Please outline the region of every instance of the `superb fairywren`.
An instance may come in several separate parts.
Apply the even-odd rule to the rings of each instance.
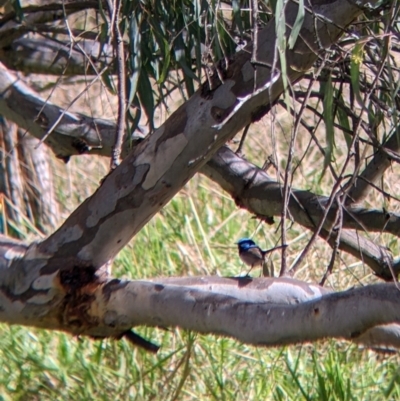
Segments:
[[[258,266],[262,266],[265,260],[265,256],[269,253],[277,249],[285,248],[288,245],[283,245],[270,249],[266,250],[262,250],[252,239],[246,238],[242,238],[237,242],[239,254],[240,259],[247,265],[251,267],[248,273],[250,272],[253,267]]]

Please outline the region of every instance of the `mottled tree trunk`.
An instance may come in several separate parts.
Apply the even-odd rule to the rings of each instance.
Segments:
[[[20,129],[18,131],[20,164],[27,198],[26,202],[30,211],[30,217],[37,227],[46,233],[52,231],[58,224],[59,209],[55,193],[50,156],[47,147],[27,132]]]
[[[49,161],[48,149],[44,146],[38,146],[39,140],[31,136],[28,132],[18,129],[16,124],[5,119],[0,120],[0,147],[1,151],[0,176],[0,186],[2,205],[2,222],[3,232],[18,236],[22,236],[36,228],[43,232],[49,232],[54,229],[57,223],[58,207],[55,197],[51,168]]]
[[[334,294],[326,293],[324,289],[289,279],[226,279],[217,277],[168,279],[153,281],[123,281],[109,277],[104,267],[131,239],[241,128],[259,118],[284,91],[284,78],[292,83],[300,79],[313,64],[322,50],[334,43],[344,30],[361,12],[360,6],[373,4],[379,1],[316,0],[307,4],[304,23],[294,47],[287,50],[287,76],[275,62],[276,39],[275,20],[257,35],[256,59],[263,64],[254,69],[251,44],[243,51],[236,53],[223,73],[223,81],[216,75],[209,80],[158,129],[132,150],[126,158],[105,178],[97,191],[73,212],[60,228],[41,242],[28,244],[0,237],[0,321],[66,331],[70,333],[98,337],[129,337],[130,329],[138,325],[161,326],[176,326],[204,333],[216,333],[234,337],[242,341],[259,345],[278,345],[314,340],[327,337],[354,339],[379,325],[400,321],[400,292],[394,284],[375,285]],[[66,159],[74,154],[91,153],[109,155],[115,140],[115,125],[111,122],[69,112],[61,113],[58,107],[43,100],[0,64],[0,111],[41,140],[54,124],[54,130],[45,140],[58,156]],[[285,10],[288,36],[299,14],[297,2],[287,2]],[[10,196],[17,200],[24,197],[16,180],[21,180],[22,173],[18,170],[12,183],[7,182]],[[251,203],[254,211],[262,200],[257,196],[242,196],[241,201]],[[4,134],[4,149],[13,149],[17,140]],[[5,159],[13,172],[17,161],[17,154]],[[397,330],[392,328],[389,343],[398,345]],[[216,181],[234,190],[228,176]],[[214,174],[218,173],[222,164],[214,167]],[[41,109],[40,120],[36,116]]]

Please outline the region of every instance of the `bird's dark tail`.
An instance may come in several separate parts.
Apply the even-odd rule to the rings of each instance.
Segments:
[[[289,245],[285,244],[283,245],[277,246],[273,248],[266,250],[262,251],[263,258],[264,257],[267,255],[267,254],[276,250],[283,249],[281,248],[285,248]]]

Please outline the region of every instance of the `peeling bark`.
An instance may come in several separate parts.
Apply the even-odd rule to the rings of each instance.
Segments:
[[[52,167],[49,160],[48,148],[39,146],[39,141],[28,133],[18,130],[18,138],[20,161],[20,166],[24,182],[24,195],[29,205],[29,216],[35,226],[45,233],[55,229],[59,222],[59,208],[56,198],[52,172]]]
[[[77,209],[57,231],[42,242],[28,245],[0,239],[0,320],[12,324],[22,324],[95,337],[119,337],[137,325],[162,326],[176,326],[204,333],[222,334],[256,345],[288,344],[331,337],[353,339],[375,326],[399,321],[399,291],[395,285],[377,285],[335,294],[327,294],[323,289],[288,279],[223,279],[218,277],[125,282],[107,277],[104,266],[177,192],[197,172],[205,165],[221,146],[243,127],[256,119],[283,91],[282,77],[274,70],[275,24],[273,20],[266,28],[260,31],[256,59],[264,65],[258,66],[256,78],[251,60],[251,46],[234,56],[223,74],[224,83],[216,75],[175,112],[160,128],[133,149],[118,167],[106,177],[98,190]],[[52,104],[43,105],[34,94],[4,68],[0,68],[0,112],[40,139],[55,125],[55,130],[45,139],[59,157],[67,158],[72,154],[93,151],[100,154],[109,154],[115,139],[115,125],[103,120],[91,120],[84,116],[66,112],[60,117],[59,109]],[[345,0],[324,2],[316,1],[307,9],[304,23],[295,47],[287,51],[288,81],[295,82],[312,66],[322,48],[330,45],[339,37],[345,27],[361,12],[359,7]],[[299,6],[290,2],[285,9],[287,26],[293,26]],[[23,114],[20,110],[21,103],[27,106]]]
[[[35,244],[27,247],[17,242],[11,244],[3,239],[0,243],[0,250],[9,249],[0,266],[3,273],[11,270],[7,260],[14,259],[11,274],[0,274],[0,320],[12,324],[20,324],[65,331],[75,335],[86,335],[97,338],[112,337],[119,338],[134,327],[140,325],[159,327],[176,327],[232,337],[249,344],[269,346],[313,341],[329,337],[348,339],[367,344],[391,346],[398,345],[395,326],[389,326],[390,330],[376,326],[400,321],[399,305],[400,292],[394,284],[375,285],[333,294],[321,287],[291,279],[198,277],[194,278],[170,278],[145,281],[124,281],[97,277],[94,269],[77,268],[66,271],[61,270],[48,274],[43,274],[43,269],[33,265],[27,270],[27,260],[36,259],[38,250]],[[14,276],[24,274],[24,280],[15,283]],[[16,261],[22,257],[26,260],[23,264]],[[377,331],[381,331],[381,336],[377,338]],[[47,262],[43,260],[43,268]]]
[[[47,153],[48,149],[44,147],[34,149],[39,141],[25,132],[20,132],[16,124],[3,120],[0,124],[1,163],[0,176],[0,191],[3,197],[2,202],[5,209],[2,213],[5,233],[11,228],[13,235],[22,235],[35,227],[44,232],[55,228],[57,223],[58,207],[55,197],[51,172]]]

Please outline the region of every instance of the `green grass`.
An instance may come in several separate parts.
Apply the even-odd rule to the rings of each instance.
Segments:
[[[93,341],[86,339],[72,338],[64,334],[2,326],[0,356],[2,364],[0,377],[1,399],[8,400],[108,400],[112,399],[125,400],[198,400],[259,400],[373,400],[398,399],[400,395],[398,357],[375,354],[370,351],[360,351],[356,347],[331,341],[313,345],[267,349],[247,346],[230,339],[203,336],[176,330],[165,332],[157,330],[143,329],[140,333],[163,345],[157,356],[132,347],[124,341]]]
[[[162,347],[156,356],[134,347],[125,341],[108,340],[96,341],[85,338],[75,338],[65,334],[15,326],[0,325],[0,400],[227,400],[400,400],[400,379],[399,356],[363,350],[347,342],[330,341],[286,347],[266,348],[249,346],[230,339],[209,335],[201,335],[176,329],[163,330],[141,327],[134,330]],[[137,279],[173,276],[192,276],[217,274],[225,277],[247,272],[237,256],[235,241],[244,236],[254,237],[263,248],[269,248],[279,240],[279,218],[271,226],[261,223],[243,210],[238,210],[231,198],[204,177],[196,176],[158,215],[154,217],[114,260],[113,275],[119,278]],[[54,160],[58,197],[64,206],[63,217],[67,217],[72,210],[93,191],[107,171],[109,161],[86,157],[72,158],[68,166]],[[348,255],[343,252],[327,285],[336,290],[345,289],[376,280],[369,269]],[[333,180],[327,172],[322,185],[319,180],[323,159],[314,148],[309,151],[294,176],[294,187],[308,189],[328,196]],[[318,240],[304,260],[297,277],[309,282],[320,280],[329,262],[331,251],[324,241]],[[248,135],[246,157],[260,166],[274,148],[269,135],[270,123],[264,120],[255,125],[259,133]],[[288,263],[292,264],[312,235],[297,225],[289,225],[288,238],[290,244]],[[283,173],[290,130],[290,119],[286,119],[286,125],[278,125],[276,156]],[[368,237],[383,245],[390,245],[393,251],[397,249],[398,238],[373,232]],[[398,189],[399,166],[394,165],[385,177],[385,187]],[[295,158],[300,159],[307,148],[309,135],[300,131]],[[339,141],[335,155],[335,168],[339,169],[344,156],[339,153],[347,146]],[[381,198],[372,193],[369,199],[375,207],[380,207]],[[279,252],[271,256],[277,272],[279,266]],[[398,203],[392,204],[391,210],[398,212]],[[272,168],[269,174],[276,176]],[[260,275],[256,269],[252,274]]]
[[[321,343],[278,348],[256,348],[230,339],[208,335],[200,335],[175,329],[166,330],[138,327],[139,334],[162,346],[157,356],[133,347],[125,341],[104,340],[96,341],[48,331],[2,325],[0,329],[0,388],[1,400],[198,400],[373,400],[396,399],[400,397],[400,373],[398,356],[377,354],[368,350],[360,350],[355,346],[345,342],[327,341]],[[245,271],[236,254],[235,241],[240,237],[254,235],[262,246],[268,247],[278,239],[277,223],[273,226],[261,225],[244,211],[237,211],[234,203],[204,178],[196,177],[186,187],[166,208],[153,219],[115,259],[113,275],[124,278],[142,278],[166,276],[215,274],[236,275]],[[301,272],[301,278],[321,275],[326,264],[321,263],[321,258],[329,259],[329,250],[322,246],[311,253],[307,261],[309,267]],[[290,239],[299,238],[290,246],[292,260],[305,243],[307,236],[301,236],[302,229],[294,227],[290,231]],[[334,276],[336,286],[340,278],[347,285],[353,285],[356,269],[349,270],[342,268]],[[275,265],[279,263],[279,255],[274,255]]]

